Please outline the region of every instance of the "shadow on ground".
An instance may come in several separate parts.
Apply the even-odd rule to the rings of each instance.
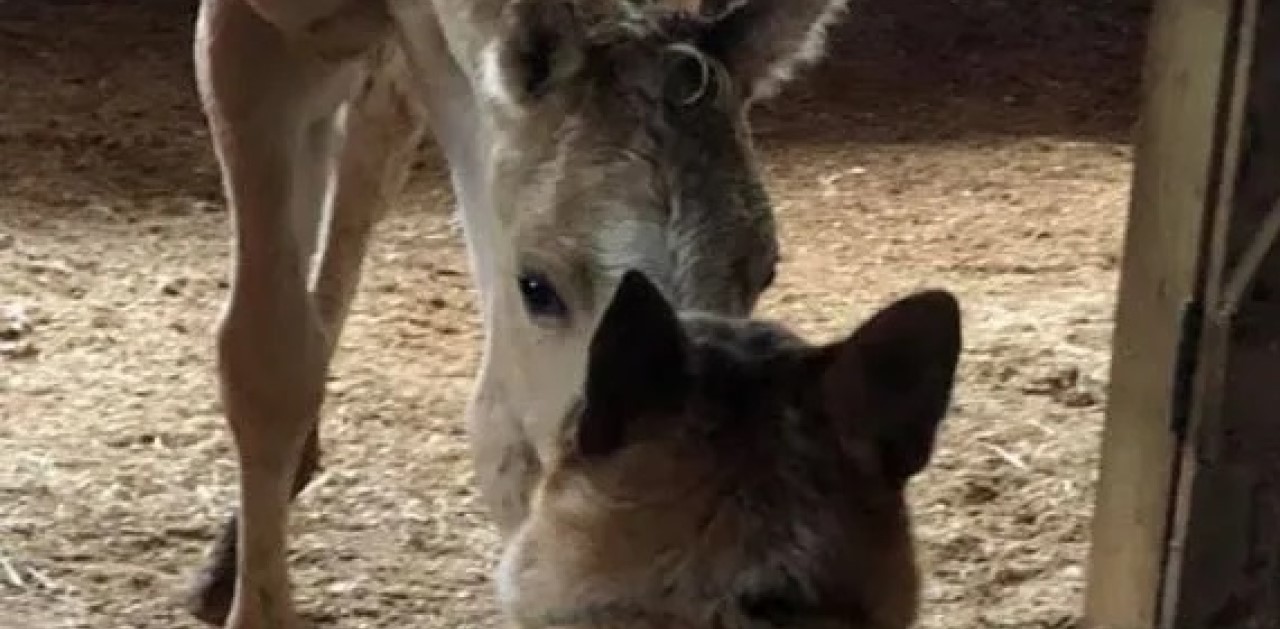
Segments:
[[[795,87],[757,113],[757,129],[767,145],[860,142],[931,143],[961,141],[974,136],[1011,135],[1061,136],[1124,143],[1132,122],[1145,26],[1146,2],[1003,0],[942,1],[856,0],[844,24],[832,36],[830,57]],[[122,0],[115,2],[11,0],[0,4],[0,93],[5,94],[6,107],[0,110],[0,185],[58,201],[67,196],[108,194],[139,200],[133,211],[147,212],[147,198],[185,190],[195,205],[218,198],[217,179],[191,81],[190,32],[195,3]]]

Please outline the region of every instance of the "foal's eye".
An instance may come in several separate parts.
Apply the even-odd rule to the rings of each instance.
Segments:
[[[518,285],[526,310],[532,318],[552,318],[561,319],[567,316],[568,312],[565,303],[552,284],[544,274],[533,271],[521,272],[518,278]]]

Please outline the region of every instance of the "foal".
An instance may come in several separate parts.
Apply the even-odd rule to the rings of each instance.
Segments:
[[[917,613],[919,584],[903,487],[929,461],[937,428],[948,407],[961,342],[959,309],[951,294],[938,291],[919,293],[887,306],[845,339],[815,348],[770,322],[703,316],[678,318],[659,291],[638,272],[625,276],[592,343],[583,400],[567,419],[562,456],[549,468],[534,497],[531,515],[511,541],[499,570],[499,596],[506,613],[520,629],[907,629]]]
[[[656,0],[201,0],[194,47],[197,83],[219,163],[235,236],[230,295],[219,322],[216,345],[222,397],[239,461],[239,511],[225,527],[195,588],[190,607],[201,619],[238,628],[296,626],[285,553],[289,501],[308,483],[319,462],[319,416],[329,364],[347,318],[372,228],[402,185],[416,145],[429,134],[445,157],[459,208],[485,332],[483,354],[468,414],[480,493],[504,536],[524,521],[530,488],[553,453],[560,420],[580,384],[590,335],[624,267],[644,269],[681,306],[733,316],[747,314],[772,277],[778,251],[771,210],[754,162],[746,117],[749,104],[773,93],[799,62],[817,57],[824,30],[843,0],[714,0],[712,9],[669,8]]]

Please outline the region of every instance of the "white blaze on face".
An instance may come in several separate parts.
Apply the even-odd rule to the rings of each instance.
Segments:
[[[594,245],[593,258],[600,268],[608,271],[610,275],[619,275],[629,269],[641,271],[656,285],[665,292],[671,288],[667,282],[674,272],[674,262],[663,224],[654,219],[626,218],[611,218],[593,234]],[[597,295],[596,304],[602,311],[611,293]]]

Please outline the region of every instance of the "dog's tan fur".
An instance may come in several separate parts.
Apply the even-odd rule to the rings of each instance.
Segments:
[[[959,346],[959,313],[951,296],[937,292],[916,295],[889,306],[848,339],[826,347],[810,347],[777,325],[687,316],[678,328],[663,327],[661,307],[647,307],[642,282],[624,280],[616,308],[608,310],[598,335],[632,335],[622,342],[598,342],[593,349],[586,399],[569,423],[563,456],[549,469],[534,498],[531,516],[512,541],[499,572],[499,588],[505,611],[521,629],[906,629],[916,616],[919,583],[903,489],[906,481],[927,463],[936,427],[948,405]],[[645,348],[670,340],[684,347],[646,364]],[[616,429],[603,448],[592,444],[602,425]],[[592,379],[627,378],[613,389],[589,386]],[[652,386],[646,377],[670,383]]]

